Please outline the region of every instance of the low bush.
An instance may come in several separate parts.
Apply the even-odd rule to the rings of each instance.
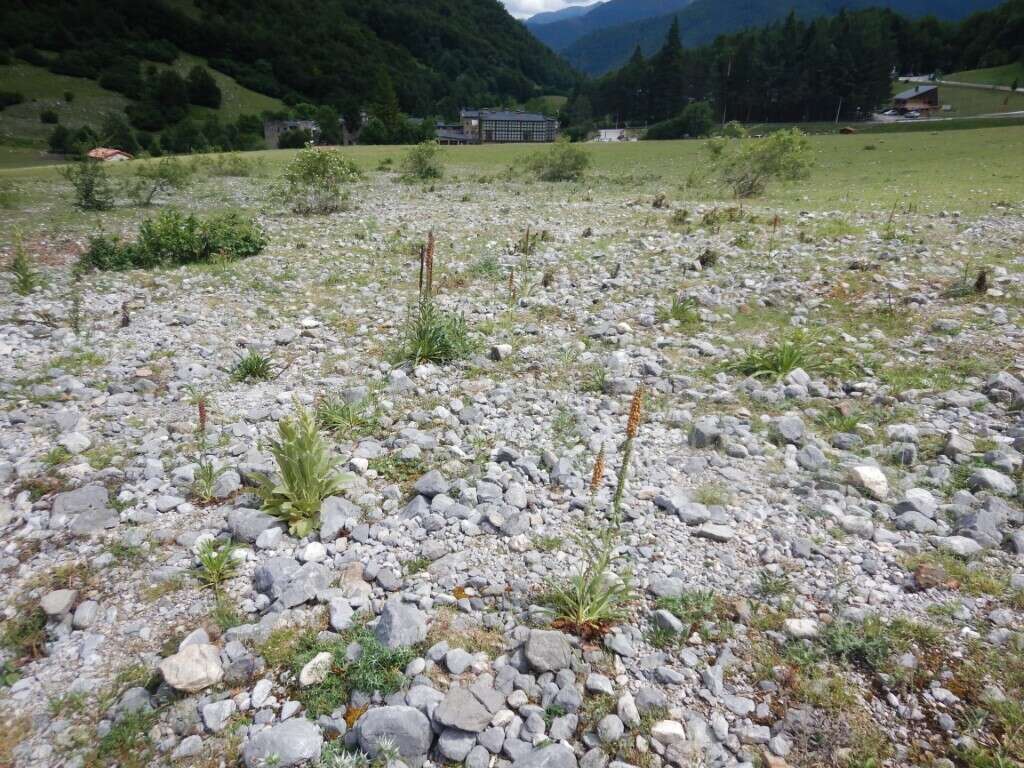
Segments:
[[[54,109],[43,109],[40,113],[40,121],[44,124],[55,124],[59,123],[59,115]]]
[[[776,131],[763,138],[732,138],[718,137],[707,144],[710,169],[724,187],[729,188],[737,198],[753,197],[763,193],[772,181],[789,181],[806,178],[812,163],[810,146],[806,136],[798,129]]]
[[[542,181],[552,182],[565,181],[578,181],[582,179],[593,162],[591,154],[582,147],[571,143],[568,139],[562,138],[550,146],[534,154],[528,161],[528,168]]]
[[[436,140],[427,140],[411,148],[402,159],[401,164],[402,178],[406,180],[433,180],[442,178],[444,173],[440,146]]]
[[[90,210],[99,211],[111,209],[114,203],[114,194],[109,178],[102,163],[94,160],[83,160],[64,167],[59,171],[72,187],[75,206],[83,210]]]
[[[295,213],[306,215],[331,213],[343,209],[348,197],[345,186],[358,180],[363,176],[355,163],[337,150],[318,149],[309,144],[296,155],[285,171],[281,196]]]
[[[193,173],[193,167],[173,157],[164,157],[157,163],[150,162],[136,166],[131,190],[139,205],[146,207],[151,204],[156,195],[186,188],[190,184]]]
[[[32,293],[35,289],[43,284],[42,278],[35,268],[22,243],[20,237],[16,235],[13,255],[8,268],[11,275],[11,286],[18,295],[26,296]]]
[[[24,100],[24,96],[21,92],[4,91],[0,91],[0,110],[1,110],[7,107],[22,103]]]
[[[143,223],[136,242],[123,242],[118,239],[102,235],[92,238],[89,249],[83,254],[79,262],[79,269],[95,269],[103,271],[119,271],[138,268],[175,267],[191,263],[209,262],[215,259],[232,260],[253,256],[262,251],[268,240],[255,220],[243,217],[236,213],[216,214],[204,220],[172,210],[166,210]]]

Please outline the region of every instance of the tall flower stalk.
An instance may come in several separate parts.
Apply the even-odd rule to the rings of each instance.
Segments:
[[[634,447],[634,442],[639,430],[642,414],[642,406],[644,394],[644,389],[641,384],[636,390],[632,398],[626,430],[626,439],[622,449],[622,458],[618,472],[616,489],[613,497],[612,508],[613,521],[616,527],[621,523],[621,505],[627,480]]]

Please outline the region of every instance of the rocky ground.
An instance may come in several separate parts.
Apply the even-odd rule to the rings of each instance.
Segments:
[[[171,271],[71,276],[70,263],[87,233],[27,232],[30,248],[48,253],[47,285],[26,298],[0,287],[2,629],[0,766],[357,765],[359,752],[380,764],[542,767],[1018,765],[1024,758],[1024,517],[1019,493],[1024,445],[1023,216],[1007,206],[971,218],[951,212],[814,212],[686,201],[686,192],[605,177],[583,187],[460,180],[425,189],[378,174],[357,187],[353,211],[310,219],[263,210],[270,248],[243,263]],[[343,493],[324,501],[319,527],[301,541],[260,508],[256,478],[276,468],[267,447],[283,415],[326,398],[358,404],[330,441],[352,479]],[[613,568],[636,590],[627,619],[582,638],[554,628],[541,606],[545,590],[576,572],[589,553],[577,537],[588,525],[606,526],[631,395],[642,384],[646,393]],[[461,363],[402,368],[391,362],[416,291],[419,244],[435,230],[437,303],[464,313],[479,350]],[[235,569],[224,585],[206,589],[197,555],[210,540],[236,542]],[[273,379],[243,384],[230,376],[237,358],[251,348],[271,356]],[[258,205],[257,181],[217,179],[198,197]],[[755,377],[753,347],[791,359]],[[591,504],[591,470],[602,448],[609,466]],[[113,218],[107,228],[132,227],[140,216]],[[207,411],[205,435],[197,431],[200,400]]]

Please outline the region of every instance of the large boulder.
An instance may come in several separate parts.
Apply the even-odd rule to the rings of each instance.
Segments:
[[[422,712],[411,706],[398,705],[374,708],[367,711],[357,722],[355,726],[360,749],[372,758],[377,756],[381,740],[386,739],[394,743],[404,761],[411,765],[420,765],[431,747],[433,734],[429,720]]]
[[[262,768],[272,765],[276,768],[286,768],[319,761],[323,742],[323,738],[319,727],[305,718],[295,717],[261,731],[248,741],[243,750],[243,756],[246,768]]]

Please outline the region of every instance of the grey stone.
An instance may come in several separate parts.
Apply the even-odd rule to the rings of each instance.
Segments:
[[[561,632],[535,629],[531,631],[525,647],[525,655],[531,666],[539,672],[556,671],[568,667],[571,661],[571,647],[568,637]]]
[[[378,641],[386,647],[392,649],[404,646],[410,646],[423,641],[427,634],[427,627],[424,615],[413,605],[404,603],[397,599],[392,599],[387,602],[381,614],[380,619],[375,629],[375,635]]]
[[[354,725],[360,749],[371,757],[376,757],[379,751],[379,744],[382,739],[391,740],[396,746],[404,761],[411,761],[418,765],[429,751],[433,736],[429,720],[422,712],[410,706],[399,705],[374,708],[367,711]]]
[[[801,419],[795,416],[781,416],[772,423],[772,435],[777,442],[797,445],[801,445],[803,441],[805,432],[805,427]]]
[[[477,737],[475,733],[460,730],[453,728],[446,728],[440,735],[437,742],[437,748],[441,755],[448,760],[458,763],[464,761],[476,744]]]
[[[326,543],[335,541],[345,528],[345,522],[350,519],[359,519],[361,512],[358,507],[343,497],[337,496],[327,497],[321,504],[320,513],[320,540]]]
[[[514,760],[512,768],[578,768],[578,761],[572,749],[562,743],[553,743],[534,748]]]
[[[323,743],[322,733],[317,725],[302,717],[295,717],[261,731],[244,744],[243,757],[246,768],[263,768],[268,765],[273,765],[277,768],[288,768],[319,760]]]
[[[217,733],[223,730],[234,713],[236,709],[236,705],[233,699],[225,699],[220,701],[207,704],[202,707],[202,719],[205,726],[210,732]]]
[[[608,714],[599,721],[597,727],[598,738],[605,744],[614,743],[623,737],[625,728],[622,720],[615,714]]]
[[[73,607],[78,596],[78,591],[70,589],[59,589],[48,593],[40,600],[40,606],[47,615],[51,617],[59,617],[69,612]]]
[[[438,470],[431,470],[419,478],[414,486],[416,492],[428,498],[432,498],[437,495],[446,493],[451,485]]]
[[[434,719],[441,724],[448,727],[478,733],[486,728],[490,722],[492,715],[487,709],[469,690],[459,687],[452,687],[434,711]]]
[[[228,514],[228,528],[234,539],[253,544],[263,531],[276,528],[284,530],[285,525],[282,521],[262,511],[241,507],[231,510]]]
[[[979,468],[968,477],[967,484],[970,489],[977,491],[981,490],[1007,497],[1014,497],[1017,493],[1017,484],[1013,479],[994,469],[988,468]]]

